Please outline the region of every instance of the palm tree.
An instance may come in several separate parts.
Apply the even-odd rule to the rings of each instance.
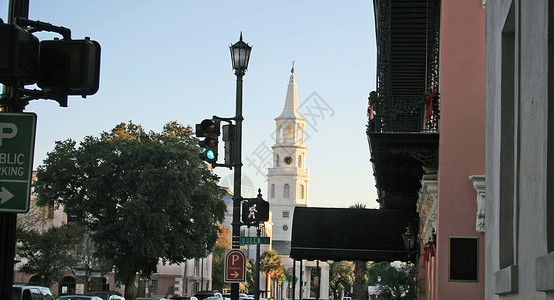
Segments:
[[[354,263],[354,283],[353,281],[354,298],[357,300],[363,300],[368,299],[367,286],[366,282],[367,280],[366,276],[367,266],[367,261],[355,260]],[[357,203],[350,206],[349,209],[366,209],[366,205],[361,203]]]
[[[270,291],[269,290],[269,277],[274,278],[278,276],[280,272],[284,270],[281,260],[278,254],[275,250],[267,250],[262,253],[260,257],[260,272],[267,274],[266,275],[266,292]],[[268,293],[266,298],[270,298]]]

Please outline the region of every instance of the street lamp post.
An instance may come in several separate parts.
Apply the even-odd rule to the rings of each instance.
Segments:
[[[237,78],[236,87],[236,111],[235,120],[236,124],[235,129],[234,156],[233,160],[234,174],[233,218],[232,223],[232,249],[240,249],[240,229],[241,223],[240,219],[241,193],[241,170],[242,164],[241,160],[242,140],[242,97],[243,77],[247,69],[252,47],[243,41],[241,32],[240,39],[237,43],[230,46],[232,64]],[[239,300],[239,283],[231,283],[231,300]]]
[[[402,234],[404,245],[405,248],[408,252],[409,257],[411,253],[414,248],[417,237],[417,235],[411,231],[410,225],[409,227],[408,225],[406,232]]]

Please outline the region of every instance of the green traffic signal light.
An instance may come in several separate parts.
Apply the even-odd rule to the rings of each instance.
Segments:
[[[210,160],[214,160],[216,158],[215,154],[213,150],[206,150],[204,153],[205,157]]]
[[[202,159],[212,164],[216,164],[218,157],[218,146],[220,131],[220,124],[219,120],[204,119],[200,124],[196,124],[196,137],[206,137],[198,142],[200,146],[206,149],[198,156]]]

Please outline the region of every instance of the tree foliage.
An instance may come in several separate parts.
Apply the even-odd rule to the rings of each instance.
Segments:
[[[354,266],[353,262],[347,261],[338,261],[334,262],[330,265],[329,280],[329,286],[333,293],[333,299],[340,299],[340,294],[348,290],[351,284],[354,279]]]
[[[120,124],[110,131],[101,133],[100,137],[87,136],[79,145],[71,139],[57,142],[53,151],[48,154],[43,165],[38,168],[35,189],[41,205],[62,205],[66,213],[88,228],[96,247],[96,255],[101,259],[113,261],[116,278],[126,286],[125,296],[132,298],[136,273],[146,278],[155,272],[159,259],[171,263],[180,263],[189,258],[199,258],[207,256],[216,242],[218,231],[217,222],[222,222],[226,206],[220,199],[221,190],[217,185],[218,177],[210,171],[198,156],[200,149],[190,127],[185,127],[175,122],[166,123],[161,133],[147,132],[139,125],[130,122]]]
[[[222,291],[230,287],[230,284],[224,282],[224,267],[225,253],[226,249],[230,249],[232,245],[231,236],[231,229],[221,224],[218,224],[219,232],[217,240],[212,252],[212,285],[213,289],[217,290]]]
[[[251,258],[246,261],[246,281],[239,284],[240,291],[244,293],[251,294],[255,293],[255,260]]]
[[[83,234],[84,229],[76,225],[64,225],[60,227],[52,227],[42,232],[36,229],[22,226],[17,226],[18,250],[18,257],[22,259],[23,263],[19,270],[24,273],[30,275],[35,275],[39,280],[41,285],[50,286],[55,282],[61,280],[63,274],[76,264],[80,259],[74,249]]]
[[[392,299],[417,299],[416,294],[416,280],[414,274],[414,270],[415,266],[412,264],[403,264],[398,267],[392,265],[388,262],[382,262],[370,264],[367,272],[369,284],[377,287],[379,294]]]

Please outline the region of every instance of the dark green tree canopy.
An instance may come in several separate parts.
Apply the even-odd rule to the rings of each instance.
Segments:
[[[55,282],[61,280],[64,273],[76,264],[79,260],[74,249],[83,233],[83,228],[76,225],[65,225],[59,227],[52,227],[42,232],[31,228],[24,228],[19,225],[17,229],[18,245],[17,251],[19,257],[24,259],[23,263],[20,267],[20,271],[29,275],[37,275],[41,285],[50,286]]]
[[[66,213],[88,228],[97,247],[97,256],[113,261],[117,277],[126,284],[137,272],[143,276],[148,276],[155,271],[159,259],[171,263],[179,263],[188,258],[198,258],[207,256],[217,240],[218,228],[216,224],[223,220],[225,208],[217,182],[218,178],[199,157],[200,149],[190,127],[185,127],[175,122],[166,123],[161,133],[147,132],[139,125],[128,122],[119,124],[109,132],[104,132],[98,137],[87,136],[79,145],[73,140],[58,141],[53,151],[49,153],[42,166],[38,168],[35,189],[41,205],[62,205]]]

